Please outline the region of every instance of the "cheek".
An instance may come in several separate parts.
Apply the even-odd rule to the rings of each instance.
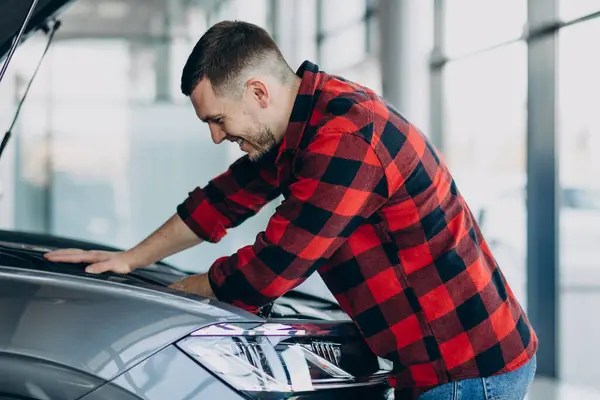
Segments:
[[[241,123],[235,123],[237,124],[229,123],[226,129],[228,133],[232,135],[247,139],[251,139],[255,134],[256,129],[252,125]]]
[[[233,135],[236,134],[242,133],[244,132],[243,125],[239,121],[231,119],[230,119],[223,121],[222,127],[226,132]]]
[[[233,124],[229,122],[225,122],[221,124],[220,125],[220,129],[225,133],[229,135],[235,135],[235,129],[234,124]]]

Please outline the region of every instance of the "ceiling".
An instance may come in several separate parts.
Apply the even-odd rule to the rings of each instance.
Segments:
[[[158,39],[167,37],[179,26],[185,23],[186,11],[193,7],[199,7],[212,10],[221,0],[82,0],[78,0],[62,18],[63,24],[56,38],[100,37],[119,37],[135,39]]]
[[[163,40],[179,32],[187,32],[186,20],[190,10],[197,9],[214,10],[218,4],[227,0],[44,0],[40,0],[36,8],[37,14],[47,16],[49,8],[53,11],[66,3],[73,3],[67,5],[60,17],[62,24],[56,35],[56,40],[83,38],[122,38],[134,40]],[[32,0],[0,0],[0,55],[2,49],[7,50],[11,42],[10,38],[15,35],[24,19]],[[31,23],[36,24],[36,14]]]

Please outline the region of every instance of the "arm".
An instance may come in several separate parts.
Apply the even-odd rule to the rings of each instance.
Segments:
[[[322,134],[310,144],[305,155],[301,157],[302,166],[296,175],[298,180],[290,186],[291,194],[279,207],[270,220],[266,230],[258,235],[254,245],[245,247],[232,256],[218,259],[210,269],[206,280],[188,286],[189,292],[204,293],[208,284],[218,299],[254,312],[261,306],[270,302],[301,283],[338,249],[351,233],[384,204],[388,196],[385,174],[380,162],[368,143],[353,134],[332,133]],[[363,155],[357,160],[357,154]]]
[[[169,220],[139,244],[128,251],[122,252],[92,251],[86,251],[75,249],[66,249],[54,251],[46,254],[45,257],[51,261],[81,263],[90,263],[85,272],[98,273],[109,271],[120,273],[128,273],[138,268],[149,265],[171,255],[184,250],[200,243],[202,240],[190,230],[178,215],[173,215]]]
[[[280,195],[276,182],[276,171],[273,165],[266,160],[259,162],[251,162],[246,155],[233,163],[227,171],[209,182],[205,188],[196,188],[178,208],[176,214],[142,242],[128,251],[122,252],[86,251],[75,249],[58,250],[45,255],[48,260],[59,262],[91,263],[86,272],[99,273],[110,271],[121,273],[128,273],[136,269],[146,266],[205,241],[216,242],[224,236],[227,229],[238,225],[254,214],[270,201]]]
[[[184,223],[178,215],[174,215],[152,234],[136,246],[124,253],[128,258],[133,269],[149,265],[165,258],[194,246],[202,242]]]
[[[206,241],[213,242],[218,242],[225,236],[227,229],[235,227],[258,212],[265,205],[276,198],[281,194],[277,182],[277,169],[269,155],[256,162],[250,161],[247,155],[234,162],[226,172],[213,179],[203,188],[196,188],[183,203],[179,205],[177,212],[180,217],[196,235]]]

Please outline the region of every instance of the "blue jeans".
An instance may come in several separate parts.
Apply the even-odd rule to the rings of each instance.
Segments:
[[[425,393],[418,398],[421,400],[523,400],[533,380],[537,366],[535,355],[532,360],[515,371],[491,377],[462,380],[441,385]]]

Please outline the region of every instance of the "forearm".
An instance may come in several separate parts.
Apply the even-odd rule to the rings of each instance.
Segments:
[[[171,288],[202,296],[204,297],[216,299],[216,297],[211,287],[207,273],[200,273],[202,274],[191,275],[188,277],[176,282],[170,286]]]
[[[202,241],[182,220],[176,213],[153,233],[137,245],[124,253],[133,269],[143,267],[159,261],[167,257],[201,243]]]
[[[233,163],[226,172],[214,178],[205,187],[196,187],[177,208],[177,213],[198,236],[211,243],[215,243],[221,240],[226,234],[226,230],[236,227],[254,215],[266,205],[281,194],[277,179],[277,169],[273,162],[264,161],[252,163],[246,155]]]

